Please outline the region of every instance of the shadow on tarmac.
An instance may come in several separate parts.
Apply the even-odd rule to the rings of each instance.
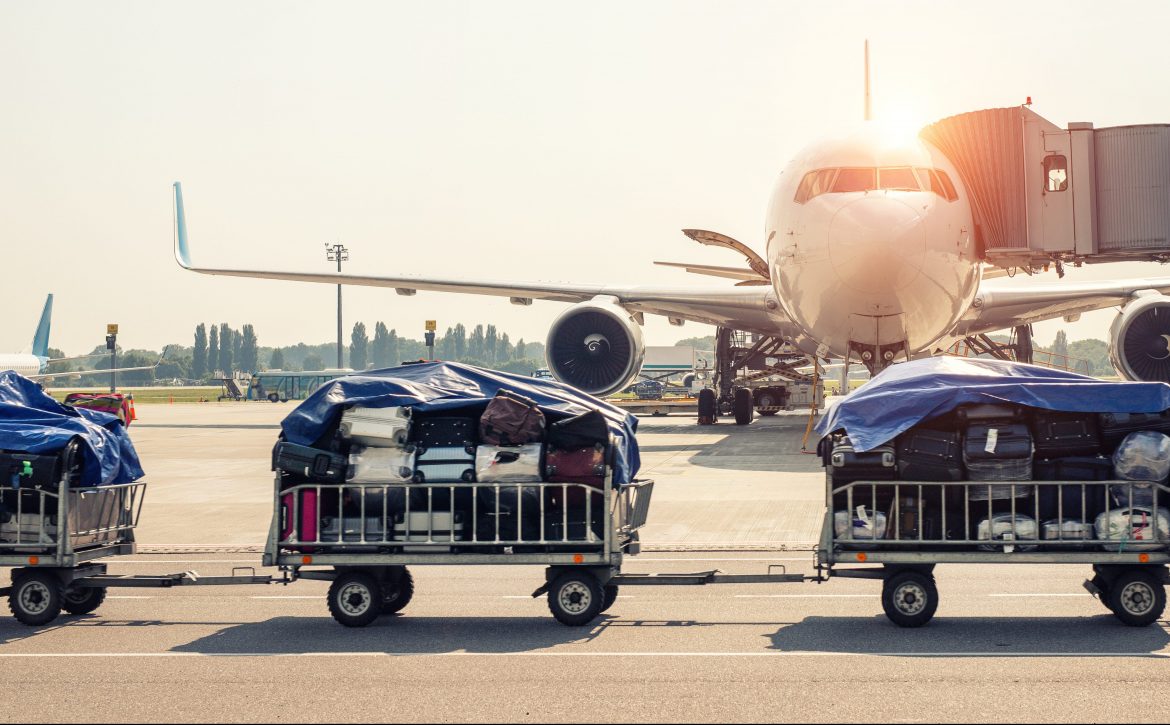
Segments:
[[[882,615],[871,617],[810,617],[782,628],[768,637],[770,649],[784,651],[902,656],[913,655],[931,657],[1018,657],[1067,656],[1092,657],[1153,655],[1165,649],[1170,642],[1169,621],[1141,628],[1125,626],[1110,613],[1089,617],[1014,618],[984,617],[937,617],[920,629],[902,629]]]
[[[676,452],[684,456],[689,465],[723,470],[764,471],[794,473],[819,473],[822,469],[820,457],[800,450],[807,419],[799,416],[779,416],[775,418],[758,419],[749,426],[738,426],[731,422],[710,426],[699,427],[695,424],[642,426],[638,429],[639,450],[643,453],[667,453]],[[698,434],[717,435],[719,439],[683,439],[673,443],[659,443],[656,437],[664,435],[688,436]],[[815,453],[816,435],[811,434],[809,446]]]
[[[455,652],[484,653],[520,653],[538,651],[564,645],[590,642],[608,627],[609,618],[604,615],[590,626],[576,628],[563,626],[550,617],[493,617],[479,618],[415,617],[398,615],[380,618],[368,627],[350,629],[341,626],[328,617],[276,617],[266,621],[228,626],[214,634],[173,648],[169,651],[208,654],[301,654],[347,652],[437,654]]]

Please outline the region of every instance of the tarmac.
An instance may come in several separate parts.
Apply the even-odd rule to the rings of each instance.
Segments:
[[[1086,567],[951,565],[936,570],[941,601],[936,619],[920,630],[898,629],[881,614],[878,582],[838,579],[825,583],[624,588],[615,606],[591,626],[570,629],[553,621],[544,599],[529,596],[544,580],[540,567],[414,567],[416,597],[403,613],[354,631],[337,625],[327,613],[323,582],[301,581],[293,585],[114,590],[98,612],[32,629],[0,616],[0,681],[7,698],[3,721],[551,721],[947,721],[1162,720],[1156,694],[1170,677],[1170,632],[1165,621],[1142,629],[1124,627],[1080,586]],[[823,475],[816,457],[800,450],[807,417],[784,414],[741,427],[727,423],[699,428],[689,416],[642,418],[639,427],[644,476],[656,481],[643,555],[627,559],[625,571],[763,573],[774,563],[809,575],[823,508]],[[291,404],[142,405],[131,431],[150,482],[138,534],[141,553],[109,562],[114,573],[156,574],[194,570],[204,575],[229,574],[234,567],[259,567],[259,552],[269,527],[273,494],[269,452]]]

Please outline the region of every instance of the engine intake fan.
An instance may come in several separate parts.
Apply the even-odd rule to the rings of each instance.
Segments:
[[[589,302],[572,306],[554,321],[547,338],[546,355],[549,369],[557,379],[592,395],[604,396],[621,390],[636,377],[641,368],[645,350],[640,326],[632,320],[628,312],[616,304]]]
[[[1113,366],[1122,377],[1132,381],[1159,382],[1170,382],[1170,297],[1159,294],[1147,294],[1128,304],[1118,315],[1111,328],[1110,358]]]

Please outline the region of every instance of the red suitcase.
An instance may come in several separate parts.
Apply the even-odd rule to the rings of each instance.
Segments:
[[[299,526],[294,526],[294,501],[292,492],[283,494],[281,501],[281,541],[313,542],[317,540],[317,523],[318,517],[317,494],[316,490],[302,490],[300,494],[299,513]],[[311,550],[304,547],[305,552]]]
[[[605,459],[605,446],[599,444],[589,447],[557,450],[550,448],[546,451],[544,471],[546,481],[553,483],[575,483],[586,484],[599,489],[603,489],[606,472]],[[579,486],[572,486],[567,489],[568,497],[567,504],[571,506],[583,506],[585,499],[585,490]],[[565,489],[550,487],[553,505],[560,505]],[[598,503],[595,497],[594,506]]]

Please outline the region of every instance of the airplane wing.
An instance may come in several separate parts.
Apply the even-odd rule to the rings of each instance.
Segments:
[[[400,295],[412,295],[419,291],[451,292],[506,297],[517,305],[530,305],[535,299],[574,303],[587,301],[596,297],[613,298],[623,307],[633,312],[666,316],[675,320],[687,320],[765,334],[797,334],[784,317],[772,289],[760,287],[707,288],[636,286],[626,287],[600,284],[535,282],[528,283],[482,279],[459,280],[417,276],[382,276],[261,270],[221,269],[194,266],[191,261],[180,182],[174,182],[175,258],[183,269],[213,275],[394,288]]]
[[[77,376],[93,374],[101,374],[130,372],[134,371],[153,370],[157,369],[158,365],[157,363],[153,365],[120,368],[114,369],[94,369],[52,373],[44,373],[32,375],[23,376],[32,380],[44,380],[70,376]]]
[[[982,286],[972,305],[956,327],[954,334],[960,336],[978,334],[1020,325],[1029,324],[1106,308],[1123,306],[1145,290],[1170,295],[1170,277],[1162,277],[1028,286],[1010,285],[1003,282],[991,282]]]

